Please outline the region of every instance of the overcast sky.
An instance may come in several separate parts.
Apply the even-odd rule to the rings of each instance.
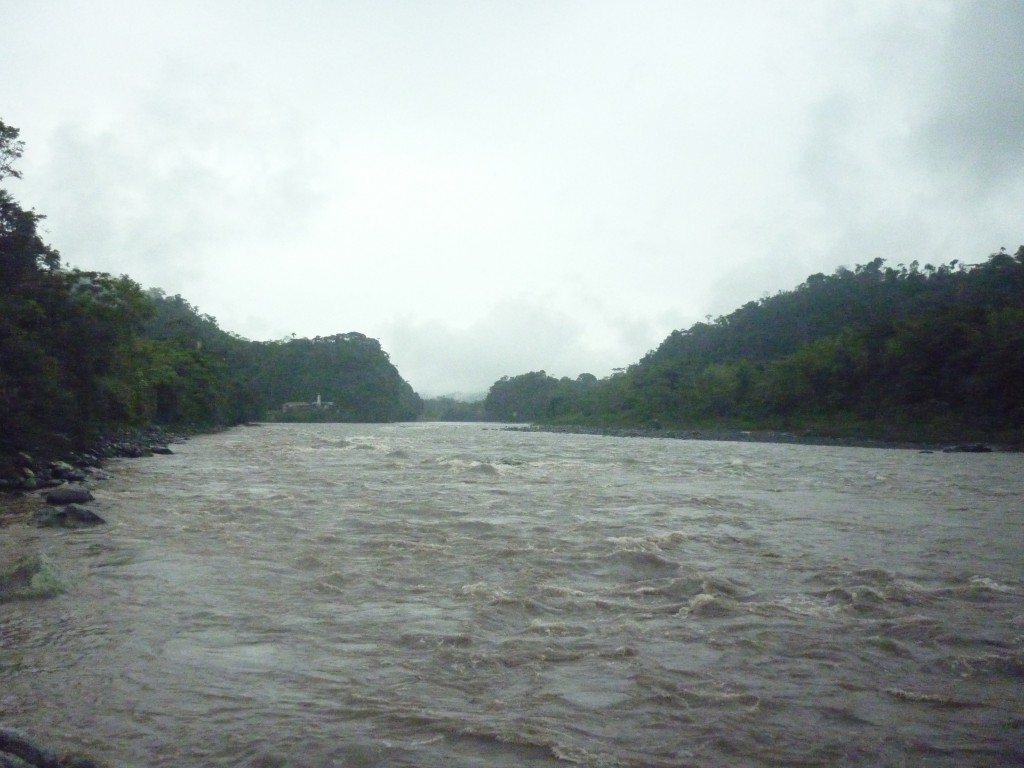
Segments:
[[[1024,1],[689,0],[315,1],[0,0],[0,119],[22,130],[24,180],[8,180],[16,199],[46,215],[45,234],[70,266],[129,275],[144,286],[179,293],[230,331],[258,340],[358,331],[379,339],[404,377],[423,395],[483,392],[499,377],[543,369],[554,376],[598,375],[635,362],[672,331],[800,283],[809,275],[885,257],[890,263],[982,262],[989,253],[1024,243]]]

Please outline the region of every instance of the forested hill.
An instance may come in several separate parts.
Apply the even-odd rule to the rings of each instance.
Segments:
[[[538,372],[501,380],[492,387],[486,402],[490,417],[551,423],[679,428],[787,429],[825,435],[919,440],[972,438],[1024,444],[1024,245],[1013,256],[1002,250],[977,264],[887,266],[882,258],[829,275],[815,274],[793,290],[748,303],[728,315],[672,333],[660,346],[623,372],[599,382],[588,376],[558,380]]]
[[[288,339],[277,342],[252,342],[220,329],[213,318],[202,314],[179,296],[168,297],[160,290],[145,291],[129,277],[62,268],[60,254],[41,239],[38,228],[43,217],[20,206],[7,189],[0,188],[0,480],[15,473],[18,452],[54,457],[87,446],[101,435],[152,424],[197,428],[234,424],[279,413],[284,401],[305,403],[292,412],[293,418],[347,421],[391,421],[415,419],[421,407],[420,399],[398,373],[377,341],[355,332],[314,339]],[[13,165],[23,151],[17,130],[0,122],[0,180],[20,177]],[[319,394],[323,408],[311,407]]]
[[[173,353],[170,363],[153,372],[152,419],[157,424],[230,423],[256,419],[315,421],[386,422],[416,419],[422,407],[419,397],[401,376],[378,341],[356,331],[311,339],[294,337],[270,342],[252,342],[219,329],[215,319],[201,313],[180,296],[171,297],[153,288],[145,295],[153,307],[141,331],[146,339]]]

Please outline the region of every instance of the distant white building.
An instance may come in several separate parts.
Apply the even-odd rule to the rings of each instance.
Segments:
[[[299,401],[294,401],[283,403],[280,410],[287,412],[307,410],[317,410],[329,408],[333,408],[335,404],[331,401],[323,401],[320,393],[318,393],[315,400],[311,402]]]

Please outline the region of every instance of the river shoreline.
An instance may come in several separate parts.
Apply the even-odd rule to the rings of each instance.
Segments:
[[[174,452],[169,446],[189,439],[192,435],[219,431],[219,429],[193,430],[152,425],[134,430],[119,430],[100,437],[85,449],[57,452],[38,447],[23,447],[0,456],[0,497],[45,490],[67,482],[76,483],[85,481],[94,471],[103,467],[106,461],[117,458],[141,458]]]
[[[1020,450],[1003,446],[994,447],[984,443],[970,442],[935,442],[873,439],[867,438],[814,435],[772,430],[688,429],[670,429],[595,427],[580,425],[549,425],[532,424],[506,427],[508,431],[557,433],[601,436],[734,442],[752,442],[800,445],[915,450],[925,452],[988,452],[994,450],[1005,451]]]

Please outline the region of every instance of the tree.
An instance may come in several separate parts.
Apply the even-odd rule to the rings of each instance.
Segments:
[[[7,125],[0,119],[0,181],[7,177],[21,178],[21,173],[12,166],[22,155],[24,144],[19,138],[20,133],[18,129]]]

